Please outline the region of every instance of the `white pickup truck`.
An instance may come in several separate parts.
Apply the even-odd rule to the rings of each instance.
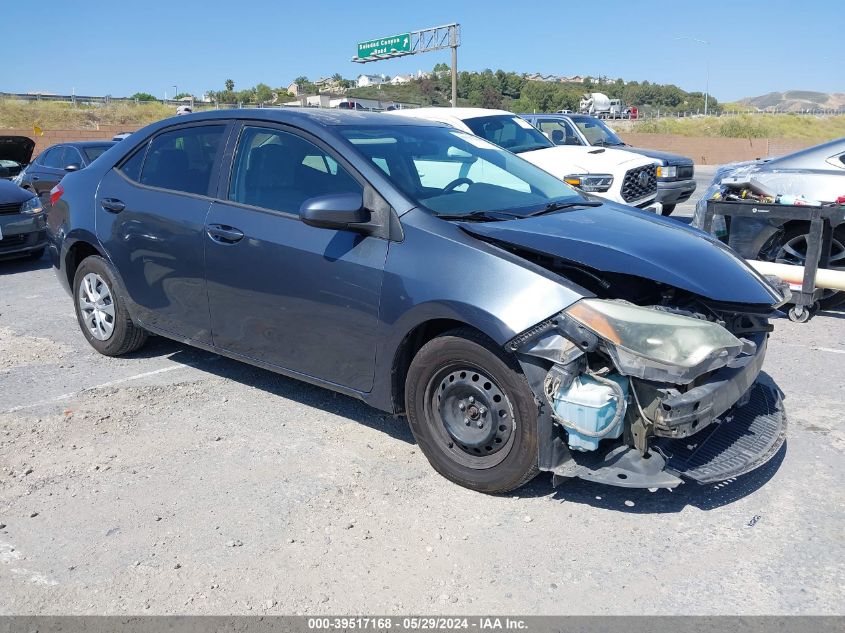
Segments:
[[[620,203],[660,212],[662,206],[656,201],[657,185],[656,163],[649,158],[623,150],[596,147],[555,145],[542,133],[523,119],[507,111],[478,108],[421,108],[390,112],[391,115],[413,117],[442,122],[462,131],[471,133],[515,153],[576,188]]]

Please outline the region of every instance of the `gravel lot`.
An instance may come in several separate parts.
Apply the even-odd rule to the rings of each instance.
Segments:
[[[405,424],[348,398],[159,338],[131,357],[110,360],[95,353],[79,334],[69,297],[62,291],[46,261],[0,265],[0,614],[492,613],[503,614],[843,614],[843,500],[845,313],[825,313],[804,325],[777,320],[766,368],[786,393],[791,422],[788,443],[768,467],[719,486],[684,485],[674,491],[632,491],[575,481],[554,490],[547,474],[511,496],[485,496],[453,486],[430,469]]]

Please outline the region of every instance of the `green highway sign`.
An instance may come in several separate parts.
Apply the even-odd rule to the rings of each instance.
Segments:
[[[411,52],[411,40],[410,33],[401,34],[358,43],[357,48],[357,57],[360,58],[370,57],[374,55],[382,55],[394,53]]]

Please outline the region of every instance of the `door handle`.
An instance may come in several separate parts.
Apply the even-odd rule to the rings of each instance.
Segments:
[[[125,204],[120,200],[113,198],[105,198],[100,201],[101,206],[106,210],[114,213],[118,213],[125,209]]]
[[[238,242],[244,237],[244,233],[238,229],[227,225],[214,224],[207,226],[206,231],[210,239],[218,243],[227,244],[233,244]]]
[[[40,179],[40,177],[36,175],[32,175],[31,178],[31,180],[36,181]]]

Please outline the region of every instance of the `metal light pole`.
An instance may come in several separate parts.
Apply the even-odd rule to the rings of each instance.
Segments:
[[[174,84],[172,87],[174,88],[174,100],[176,99],[179,93],[178,92],[178,86]]]
[[[450,28],[451,65],[451,79],[452,107],[457,107],[457,49],[458,45],[457,32],[457,27]]]
[[[688,40],[707,46],[707,52],[705,56],[706,62],[706,79],[704,99],[704,116],[708,114],[709,81],[709,46],[711,42],[703,39],[686,36],[677,36],[675,40]]]

